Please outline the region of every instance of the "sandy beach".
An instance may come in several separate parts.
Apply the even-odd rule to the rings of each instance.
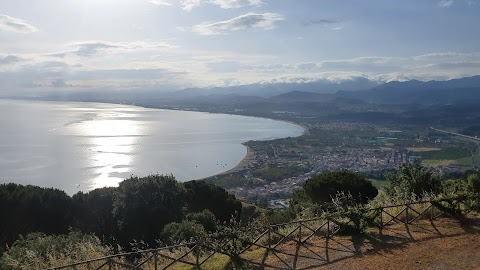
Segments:
[[[243,168],[247,166],[253,161],[255,156],[255,152],[249,147],[247,145],[243,144],[247,149],[247,153],[245,157],[233,168],[229,170],[219,174],[220,175],[231,173],[235,171]]]

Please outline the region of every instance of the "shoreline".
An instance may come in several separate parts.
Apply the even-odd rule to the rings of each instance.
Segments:
[[[213,175],[214,176],[207,177],[205,178],[215,177],[215,176],[227,174],[232,173],[238,170],[242,169],[247,166],[253,161],[255,160],[255,151],[254,151],[248,146],[244,144],[246,143],[241,143],[247,148],[247,152],[244,158],[234,167],[233,168],[221,173]]]

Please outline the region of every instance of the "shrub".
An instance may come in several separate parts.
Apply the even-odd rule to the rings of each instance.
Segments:
[[[410,198],[412,194],[419,197],[426,193],[439,193],[441,190],[441,182],[439,178],[433,174],[431,170],[419,164],[404,164],[396,172],[387,175],[387,179],[390,183],[385,189],[389,195]]]
[[[204,238],[207,234],[203,226],[199,224],[192,221],[185,220],[178,223],[174,222],[167,224],[164,228],[162,234],[162,240],[166,243],[170,245],[179,243],[183,241],[199,240]]]
[[[202,225],[205,230],[209,232],[213,232],[216,231],[217,227],[217,221],[214,215],[208,210],[204,210],[201,212],[188,214],[186,218],[188,220]]]
[[[71,232],[65,235],[46,235],[42,233],[33,233],[19,239],[4,253],[0,259],[0,269],[5,270],[17,270],[44,269],[61,265],[65,265],[94,258],[98,258],[107,256],[111,254],[111,250],[108,246],[103,246],[100,241],[96,236],[83,234],[76,232]]]
[[[480,175],[478,174],[472,174],[467,177],[467,179],[469,188],[471,192],[478,194],[480,193]]]

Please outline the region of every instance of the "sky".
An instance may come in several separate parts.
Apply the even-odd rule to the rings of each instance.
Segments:
[[[39,93],[44,91],[123,90],[149,90],[168,91],[192,87],[230,86],[257,83],[299,83],[323,80],[335,82],[363,77],[380,82],[415,79],[424,80],[443,80],[480,74],[480,0],[231,0],[2,0],[0,4],[0,96]]]

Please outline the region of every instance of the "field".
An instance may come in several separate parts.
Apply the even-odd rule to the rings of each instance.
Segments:
[[[473,161],[471,152],[467,149],[463,148],[447,148],[445,149],[429,151],[419,151],[417,148],[417,153],[422,159],[422,164],[427,165],[432,167],[445,166],[456,165],[460,166],[462,170],[467,170],[473,168]]]

